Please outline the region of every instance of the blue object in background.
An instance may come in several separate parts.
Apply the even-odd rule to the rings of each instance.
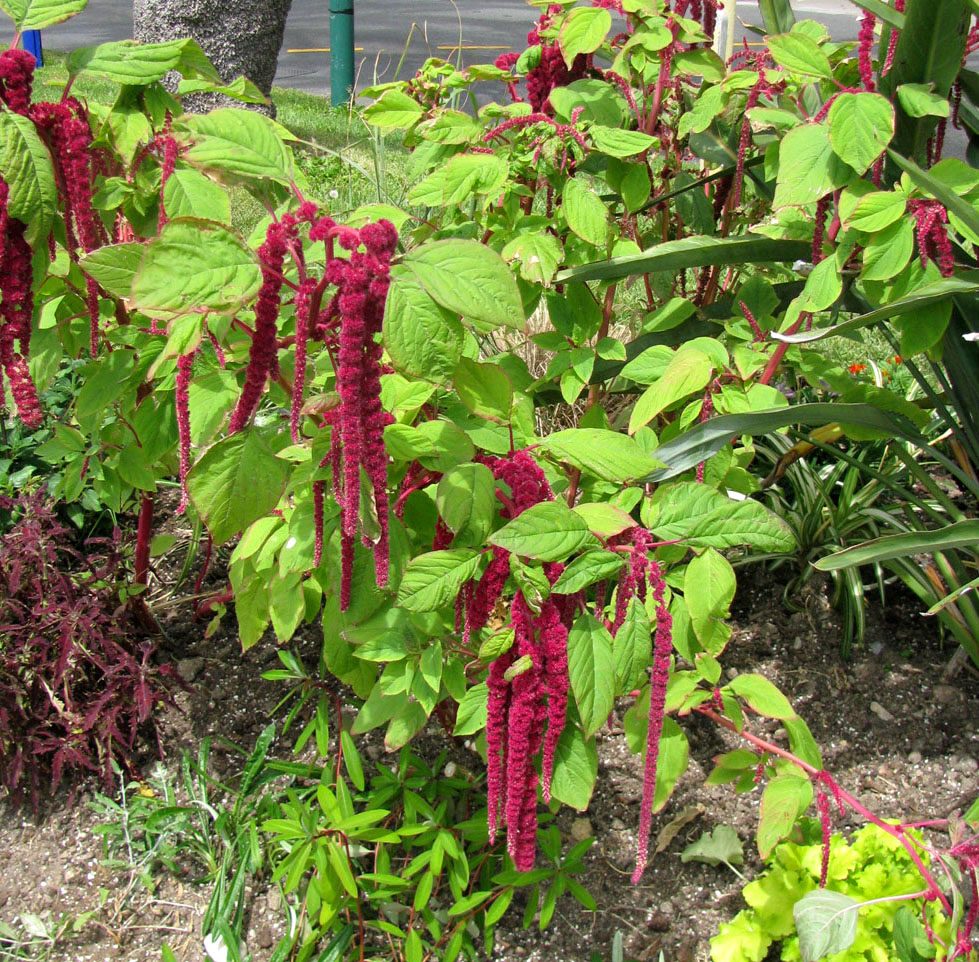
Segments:
[[[31,53],[34,57],[38,67],[43,66],[43,54],[41,36],[40,30],[28,30],[23,32],[22,42],[24,49]]]

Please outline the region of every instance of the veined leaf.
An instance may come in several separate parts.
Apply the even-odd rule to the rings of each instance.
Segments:
[[[420,612],[437,610],[453,601],[465,583],[473,577],[479,565],[480,553],[473,549],[450,549],[429,552],[412,559],[405,570],[398,592],[398,603],[408,610]]]
[[[659,463],[657,459],[645,453],[634,439],[622,433],[600,429],[577,428],[556,432],[544,438],[540,447],[558,459],[606,481],[619,482],[646,476]]]
[[[816,962],[831,954],[843,953],[853,944],[857,933],[859,902],[842,893],[824,888],[808,892],[793,906],[793,915],[799,939],[799,948],[803,962]]]
[[[568,666],[570,681],[581,718],[585,737],[590,738],[607,720],[614,705],[615,689],[615,676],[613,664],[612,637],[606,627],[590,614],[586,613],[578,617],[568,635]]]
[[[0,6],[14,21],[18,31],[39,30],[64,21],[82,11],[87,4],[87,0],[0,0]]]
[[[0,170],[9,190],[7,205],[9,214],[27,225],[25,236],[29,244],[34,245],[46,238],[56,211],[58,195],[50,155],[39,137],[33,124],[28,118],[4,109],[0,113]]]
[[[555,276],[555,282],[602,280],[612,280],[632,275],[716,265],[724,266],[732,264],[777,262],[791,262],[808,259],[811,253],[811,244],[803,241],[778,240],[752,235],[724,238],[701,236],[691,237],[658,245],[640,253],[622,256],[565,269]]]
[[[566,506],[563,501],[541,503],[528,508],[489,538],[490,543],[519,555],[545,561],[564,561],[572,554],[594,540],[585,520]]]

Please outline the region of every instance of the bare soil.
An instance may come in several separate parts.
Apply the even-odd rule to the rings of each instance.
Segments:
[[[850,662],[840,658],[838,621],[820,588],[809,589],[794,614],[783,604],[781,582],[759,569],[742,569],[733,618],[734,634],[723,659],[726,672],[761,671],[781,687],[811,726],[828,769],[869,807],[883,816],[911,819],[942,818],[979,796],[979,682],[969,666],[948,682],[942,675],[953,649],[939,647],[935,625],[919,616],[917,603],[892,590],[887,607],[869,610],[867,641]],[[738,796],[727,786],[704,787],[713,757],[736,744],[701,717],[683,720],[691,742],[691,764],[668,807],[654,819],[653,838],[664,842],[639,886],[631,885],[641,787],[641,760],[629,753],[621,726],[624,702],[599,736],[599,780],[588,814],[564,810],[557,821],[568,840],[596,836],[581,880],[600,906],[591,914],[564,895],[549,929],[521,928],[522,907],[518,898],[498,929],[493,958],[531,962],[576,962],[596,956],[607,962],[616,931],[622,931],[627,959],[675,962],[706,962],[711,934],[742,907],[739,880],[726,868],[679,861],[684,846],[718,823],[733,826],[745,842],[746,873],[750,878],[760,866],[752,838],[757,819],[758,791]],[[60,795],[38,819],[0,804],[0,920],[21,930],[28,912],[59,933],[54,943],[35,938],[34,956],[0,940],[0,959],[37,957],[59,962],[94,962],[105,959],[159,962],[164,939],[182,962],[204,962],[200,923],[211,891],[179,871],[156,870],[152,892],[133,871],[104,864],[99,814],[89,805],[100,786],[86,783],[71,801]],[[204,736],[223,736],[248,749],[284,691],[259,676],[278,662],[272,641],[241,655],[230,623],[206,640],[202,623],[188,623],[184,610],[174,609],[162,653],[176,662],[194,690],[177,695],[178,709],[164,717],[165,769],[176,781],[181,749],[194,753]],[[283,930],[284,913],[276,890],[249,889],[246,944],[254,962],[267,959]],[[240,767],[240,757],[215,742],[211,757],[216,775],[232,777]],[[444,736],[434,732],[421,736],[420,753],[445,747]],[[772,723],[755,728],[778,741],[786,736]],[[291,744],[275,742],[271,752],[288,759]],[[380,748],[367,740],[366,755],[376,757]],[[315,660],[315,637],[303,644]],[[146,772],[160,762],[148,757]]]

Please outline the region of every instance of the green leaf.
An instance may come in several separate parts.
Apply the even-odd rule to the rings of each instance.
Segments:
[[[744,860],[743,853],[743,844],[734,829],[727,825],[722,824],[717,826],[710,832],[704,832],[698,840],[688,845],[681,854],[681,862],[697,861],[716,866],[722,863],[729,865],[742,865]]]
[[[0,0],[0,6],[14,21],[18,32],[29,30],[40,30],[68,19],[83,10],[88,0]]]
[[[960,196],[945,183],[928,171],[924,170],[912,161],[905,158],[888,148],[888,156],[894,163],[908,174],[912,181],[926,192],[940,201],[949,211],[959,217],[966,226],[979,235],[979,213],[970,203]]]
[[[827,889],[818,889],[807,893],[793,906],[793,915],[798,935],[802,962],[817,962],[828,955],[845,952],[856,940],[859,903],[845,894]]]
[[[635,527],[635,522],[627,512],[607,502],[583,502],[575,505],[573,510],[575,514],[583,518],[590,531],[602,538],[612,537],[631,527]]]
[[[775,62],[790,72],[807,76],[814,76],[829,80],[832,76],[832,69],[827,56],[813,39],[798,32],[770,36],[766,38],[769,50]]]
[[[842,93],[835,99],[828,113],[830,143],[836,155],[859,173],[863,174],[881,154],[894,136],[895,124],[894,109],[887,99],[876,93],[862,92],[858,93]]]
[[[594,540],[586,522],[561,501],[541,503],[528,508],[489,538],[490,543],[519,555],[543,561],[562,561]]]
[[[551,797],[579,811],[585,811],[589,805],[597,777],[598,762],[597,753],[593,740],[586,740],[577,726],[567,725],[562,733],[555,751],[553,775],[551,785]]]
[[[676,353],[668,365],[662,377],[641,395],[632,411],[629,423],[629,433],[633,434],[670,406],[687,397],[704,389],[713,374],[712,360],[700,350],[686,349]]]
[[[789,131],[780,144],[778,176],[773,205],[775,209],[791,206],[808,206],[838,188],[845,186],[855,175],[853,170],[844,163],[834,151],[831,142],[829,124],[803,124]]]
[[[945,118],[949,117],[950,107],[948,100],[938,95],[933,92],[933,83],[921,84],[907,83],[898,87],[896,92],[901,106],[904,111],[909,117],[918,118],[929,116]]]
[[[462,356],[454,373],[454,385],[459,398],[467,408],[479,417],[502,424],[509,424],[513,399],[513,387],[509,377],[499,365],[477,362]]]
[[[763,793],[757,835],[758,850],[761,857],[767,859],[777,843],[788,836],[797,819],[808,807],[812,799],[812,786],[808,779],[792,775],[780,775],[769,781]]]
[[[736,501],[705,485],[694,482],[684,482],[665,489],[655,502],[656,513],[650,518],[647,525],[659,539],[666,541],[680,540],[692,546],[723,549],[749,543],[758,551],[793,551],[796,539],[787,523],[760,503],[751,499]]]
[[[399,90],[393,88],[385,91],[379,99],[364,110],[364,118],[369,124],[383,128],[408,127],[422,119],[424,111],[422,106],[416,100]]]
[[[569,228],[584,241],[597,247],[603,247],[607,241],[608,214],[604,204],[593,189],[579,178],[567,178],[562,193],[562,209]]]
[[[112,295],[126,299],[131,297],[133,282],[146,248],[145,244],[137,242],[130,242],[114,245],[107,245],[80,257],[80,267]]]
[[[656,459],[645,452],[635,439],[621,433],[603,429],[577,428],[556,432],[545,437],[540,445],[541,449],[563,462],[601,479],[612,482],[622,482],[644,477],[661,464]]]
[[[231,312],[245,305],[257,292],[261,283],[261,273],[256,256],[229,227],[215,222],[182,218],[166,223],[158,237],[148,244],[132,282],[131,298],[134,305],[144,312],[152,315],[167,316],[181,313],[210,311]]]
[[[170,71],[186,65],[189,73],[201,71],[209,75],[210,80],[219,80],[218,74],[208,62],[196,40],[187,38],[159,43],[142,44],[132,40],[105,43],[97,46],[79,49],[70,54],[67,64],[69,75],[73,78],[83,73],[116,83],[137,86],[144,86],[160,80]]]
[[[903,270],[910,260],[913,251],[914,231],[914,223],[909,219],[901,219],[874,235],[864,249],[861,279],[882,281],[891,279]]]
[[[735,594],[736,578],[731,564],[716,550],[709,549],[688,563],[684,579],[684,601],[689,612],[694,633],[706,650],[713,655],[719,654],[730,634],[730,627],[723,621],[728,617],[730,604]]]
[[[846,221],[847,226],[866,232],[874,232],[887,227],[904,216],[907,202],[905,195],[892,191],[872,191],[861,198]]]
[[[903,32],[905,21],[904,14],[896,9],[884,0],[853,0],[856,6],[872,14],[884,23]]]
[[[644,607],[639,598],[634,596],[629,602],[624,620],[613,640],[613,654],[615,689],[617,694],[624,695],[642,685],[651,654],[651,631],[648,617]]]
[[[191,168],[177,168],[168,178],[164,190],[164,208],[170,220],[182,217],[190,217],[212,220],[227,224],[231,223],[231,208],[229,194],[219,185],[199,172]]]
[[[668,272],[705,266],[807,260],[811,254],[811,243],[791,240],[775,240],[759,236],[745,235],[731,238],[720,238],[708,236],[695,236],[654,246],[638,254],[625,255],[569,268],[560,272],[554,277],[557,284],[568,281],[615,280],[627,276],[647,273]]]
[[[438,485],[436,501],[442,520],[455,533],[460,544],[481,545],[492,527],[498,506],[495,491],[495,482],[492,472],[484,464],[470,463],[456,466],[444,474]]]
[[[580,7],[572,10],[562,25],[558,35],[558,44],[566,65],[570,70],[576,55],[592,53],[601,45],[612,25],[611,15],[608,10],[600,8],[586,8]]]
[[[289,152],[283,142],[278,125],[269,118],[255,111],[236,108],[218,108],[206,114],[185,115],[183,121],[190,134],[181,157],[185,162],[212,172],[223,181],[242,179],[270,180],[287,186],[293,181],[293,168]],[[174,133],[178,140],[182,139],[180,130],[175,128]]]
[[[209,448],[188,473],[187,484],[190,497],[196,509],[205,522],[216,545],[222,544],[274,509],[285,488],[288,472],[286,464],[276,457],[259,430],[250,428],[223,439]]]
[[[464,153],[451,157],[448,163],[435,169],[409,192],[407,199],[411,205],[435,207],[457,206],[475,196],[496,195],[505,182],[509,171],[505,160],[495,155]]]
[[[798,717],[786,718],[783,724],[788,734],[790,748],[800,759],[818,770],[823,768],[821,753],[805,721]]]
[[[398,604],[407,609],[415,612],[434,611],[453,602],[464,584],[473,577],[478,567],[481,555],[475,550],[458,548],[430,552],[417,556],[410,561],[403,575],[398,592]]]
[[[519,234],[508,242],[502,250],[502,257],[511,264],[516,261],[520,275],[524,280],[549,285],[561,261],[563,254],[560,242],[552,234],[541,232]]]
[[[571,685],[579,711],[585,737],[590,738],[608,719],[614,705],[615,691],[615,681],[611,635],[604,625],[590,614],[586,613],[578,617],[568,634],[568,668]]]
[[[867,404],[833,403],[796,404],[790,408],[780,408],[743,414],[723,415],[698,424],[679,437],[658,447],[655,455],[669,467],[654,472],[647,480],[654,482],[661,482],[705,461],[741,434],[760,436],[794,424],[814,426],[835,423],[859,425],[919,443],[927,443],[907,419]]]
[[[553,593],[572,594],[596,582],[610,577],[618,572],[626,563],[623,555],[603,550],[586,551],[571,561],[564,570],[552,587]]]
[[[771,681],[759,674],[738,674],[726,687],[736,695],[744,699],[748,706],[761,715],[782,720],[794,718],[796,714],[787,699]]]
[[[641,131],[609,127],[601,125],[594,125],[588,129],[588,133],[596,149],[612,157],[621,158],[630,157],[659,146],[658,139]]]
[[[795,22],[795,17],[791,5],[791,0],[759,0],[759,7],[767,34],[777,34],[789,32]]]
[[[57,210],[58,196],[50,155],[37,133],[33,123],[27,118],[3,108],[0,112],[0,170],[8,188],[7,213],[27,225],[25,238],[33,248],[46,238]]]
[[[461,355],[465,337],[465,331],[457,315],[436,303],[410,271],[400,265],[393,265],[391,272],[391,280],[385,305],[383,328],[384,345],[395,368],[408,377],[422,379],[444,385],[450,382]]]
[[[487,718],[488,686],[484,681],[468,689],[457,710],[456,721],[453,731],[454,736],[463,736],[475,734],[485,729]]]
[[[865,564],[872,564],[900,557],[909,557],[915,554],[943,552],[963,548],[974,547],[979,541],[979,520],[965,520],[956,522],[934,530],[909,532],[883,536],[843,550],[818,560],[813,566],[822,571],[834,571]]]
[[[424,244],[405,255],[403,262],[435,301],[452,312],[493,327],[502,325],[522,330],[525,322],[522,302],[515,280],[500,255],[474,240],[447,239]]]
[[[388,724],[384,742],[386,751],[396,751],[404,746],[419,732],[423,729],[428,719],[428,715],[420,703],[414,701],[408,703]]]

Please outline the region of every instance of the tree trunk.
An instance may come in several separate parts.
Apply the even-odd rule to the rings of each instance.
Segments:
[[[134,38],[141,43],[156,42],[192,36],[214,64],[224,83],[228,83],[241,75],[247,76],[266,96],[270,93],[291,0],[189,0],[134,0],[133,11]],[[200,112],[222,106],[241,104],[220,94],[194,94],[183,99],[185,109]],[[274,114],[274,108],[256,105],[247,106]]]

